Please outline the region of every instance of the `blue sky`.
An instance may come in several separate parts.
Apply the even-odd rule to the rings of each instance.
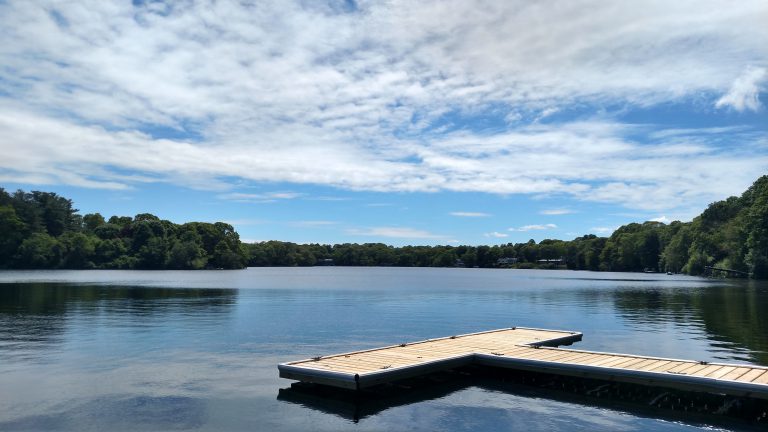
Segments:
[[[768,29],[768,7],[764,1],[603,2],[599,1],[505,2],[433,1],[347,2],[76,2],[12,1],[0,5],[0,187],[54,191],[73,199],[82,212],[125,215],[149,212],[173,221],[229,221],[247,241],[276,239],[299,242],[383,242],[393,244],[492,244],[552,238],[570,239],[588,233],[605,235],[628,221],[691,219],[713,201],[740,193],[768,169]]]

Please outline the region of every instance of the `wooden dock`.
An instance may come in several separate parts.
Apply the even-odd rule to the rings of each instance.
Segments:
[[[390,346],[374,349],[325,356],[279,364],[280,377],[301,381],[349,389],[360,389],[394,381],[472,364],[534,372],[581,377],[702,392],[768,399],[768,367],[695,361],[557,348],[581,340],[583,334],[575,332],[516,327]]]

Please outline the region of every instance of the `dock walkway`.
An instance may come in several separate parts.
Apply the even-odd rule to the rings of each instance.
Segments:
[[[768,399],[768,367],[695,361],[557,348],[561,345],[569,345],[582,339],[582,333],[517,327],[389,346],[375,349],[331,355],[285,363],[278,365],[280,376],[288,379],[350,389],[360,389],[429,373],[473,364],[527,371],[573,376],[713,393]]]

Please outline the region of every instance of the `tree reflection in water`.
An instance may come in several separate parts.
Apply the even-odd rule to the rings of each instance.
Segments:
[[[768,303],[768,284],[764,281],[739,281],[727,284],[704,287],[697,289],[666,289],[662,288],[617,290],[614,294],[616,311],[629,320],[648,325],[672,323],[681,326],[695,326],[703,329],[714,346],[723,348],[725,360],[737,359],[768,366],[768,315],[764,312]]]
[[[37,351],[44,350],[63,341],[69,321],[75,318],[81,322],[106,317],[113,322],[130,318],[138,324],[164,319],[171,315],[216,315],[229,313],[236,303],[238,290],[234,289],[166,288],[155,288],[124,286],[84,285],[47,283],[0,284],[0,358],[7,356],[34,358]]]

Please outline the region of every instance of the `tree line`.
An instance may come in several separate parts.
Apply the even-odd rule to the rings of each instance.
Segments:
[[[708,267],[736,270],[760,279],[768,279],[768,176],[763,176],[739,197],[733,197],[710,204],[705,211],[690,222],[655,222],[633,223],[620,227],[609,237],[587,235],[568,241],[551,239],[489,246],[411,246],[395,247],[380,243],[322,245],[271,241],[243,244],[231,224],[194,222],[178,225],[149,214],[139,214],[132,218],[113,216],[107,221],[99,213],[80,216],[71,201],[52,193],[19,191],[10,195],[0,188],[0,268],[84,268],[165,269],[241,268],[245,266],[312,266],[322,264],[352,266],[454,267],[458,266],[486,268],[497,267],[532,268],[557,266],[577,270],[610,271],[660,271],[697,275],[705,273]]]
[[[35,191],[31,192],[17,191],[11,194],[0,188],[0,268],[51,269],[195,269],[217,268],[232,269],[244,268],[247,262],[247,252],[233,227],[225,223],[212,223],[192,222],[179,225],[148,213],[139,214],[134,217],[112,216],[107,220],[99,213],[80,215],[71,201],[54,193]]]
[[[705,211],[690,222],[673,222],[669,224],[658,222],[632,223],[620,227],[609,237],[587,235],[568,241],[549,239],[537,243],[533,240],[523,243],[488,246],[413,246],[395,247],[380,243],[323,245],[268,241],[248,245],[248,266],[309,266],[325,263],[347,266],[369,266],[444,267],[459,266],[489,268],[494,267],[534,268],[558,266],[576,270],[611,271],[655,271],[681,273],[696,275],[704,274],[709,266],[740,271],[761,279],[768,279],[768,176],[763,176],[739,197],[733,197],[710,204]]]

